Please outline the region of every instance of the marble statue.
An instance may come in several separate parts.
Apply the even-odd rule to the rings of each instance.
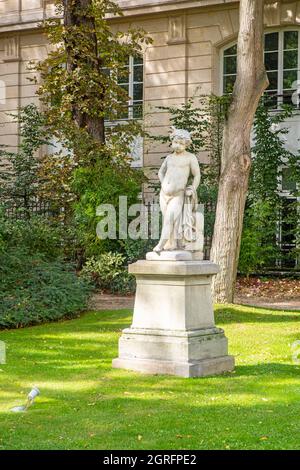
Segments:
[[[228,354],[228,342],[223,330],[215,326],[211,287],[212,278],[219,270],[219,266],[203,258],[203,231],[204,223],[203,214],[197,204],[197,189],[200,183],[200,170],[196,156],[187,150],[192,141],[189,131],[173,128],[171,136],[173,153],[167,156],[159,171],[159,178],[161,183],[160,204],[163,216],[163,224],[160,240],[154,251],[146,254],[146,260],[141,260],[129,265],[129,272],[135,276],[137,285],[132,323],[130,328],[124,329],[119,340],[119,355],[112,362],[113,367],[138,371],[153,374],[166,374],[184,377],[199,377],[220,374],[234,369],[234,358]]]
[[[160,239],[152,254],[148,254],[147,259],[156,259],[157,255],[163,252],[178,251],[176,252],[184,251],[197,252],[201,254],[197,259],[201,259],[204,239],[203,234],[203,213],[198,211],[198,206],[197,189],[200,183],[200,170],[198,161],[196,156],[187,150],[192,142],[191,134],[187,130],[172,128],[172,132],[170,135],[173,152],[166,157],[159,171],[158,176],[161,183],[160,200],[160,205],[163,217],[163,224]]]

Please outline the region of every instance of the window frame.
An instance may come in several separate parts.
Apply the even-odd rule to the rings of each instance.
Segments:
[[[129,56],[128,67],[129,67],[128,84],[128,95],[129,97],[127,109],[128,111],[128,116],[123,118],[116,119],[111,121],[109,120],[105,120],[105,127],[111,128],[119,124],[125,124],[131,120],[141,121],[144,119],[145,87],[145,60],[144,55],[140,56],[142,63],[137,65],[136,66],[140,65],[143,67],[142,82],[134,82],[134,56]],[[136,168],[142,168],[144,165],[144,138],[140,136],[137,136],[136,140],[141,139],[142,154],[140,160],[131,160],[131,167]],[[142,83],[142,100],[133,100],[134,83]],[[136,101],[142,104],[142,111],[140,117],[134,117],[134,102]],[[119,85],[121,86],[127,84],[127,82],[121,83],[120,81]]]
[[[142,62],[141,64],[134,64],[134,56],[130,56],[128,63],[128,82],[117,82],[120,86],[128,84],[128,95],[129,97],[127,109],[128,109],[128,117],[121,118],[113,122],[121,122],[135,119],[142,120],[144,116],[144,97],[145,85],[144,87],[145,81],[145,65],[144,56],[141,56]],[[134,84],[142,84],[142,100],[134,100]],[[143,69],[142,80],[141,82],[134,81],[134,71],[135,67],[139,67],[141,65]],[[140,103],[142,107],[141,117],[134,117],[134,109],[135,103]]]
[[[289,89],[284,89],[283,83],[284,71],[293,70],[296,69],[284,69],[284,33],[294,31],[298,32],[298,66],[297,71],[298,91],[300,87],[300,27],[290,26],[290,27],[278,28],[271,28],[264,31],[264,35],[275,33],[278,33],[279,36],[278,41],[278,70],[277,93],[277,109],[283,101],[282,99],[284,90],[291,90]],[[233,46],[237,45],[237,39],[234,40],[224,46],[223,46],[220,52],[220,87],[219,89],[220,95],[224,95],[224,80],[225,76],[232,76],[237,74],[225,74],[224,67],[224,63],[225,51]],[[297,108],[299,108],[300,102],[300,97],[298,92]],[[234,55],[229,55],[229,57],[234,57]],[[267,89],[266,91],[267,95],[268,93]]]

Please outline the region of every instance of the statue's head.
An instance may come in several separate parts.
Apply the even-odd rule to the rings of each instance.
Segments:
[[[177,129],[173,126],[172,125],[171,130],[170,137],[172,145],[173,150],[177,153],[180,153],[186,149],[192,142],[191,134],[189,131],[182,129]]]

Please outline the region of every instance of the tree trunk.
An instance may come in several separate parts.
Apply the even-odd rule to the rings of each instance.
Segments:
[[[215,301],[222,303],[233,303],[239,255],[244,213],[251,162],[250,136],[254,117],[260,98],[268,84],[264,63],[264,37],[263,30],[264,0],[240,0],[240,27],[238,39],[237,66],[237,76],[232,98],[224,128],[221,168],[214,234],[212,244],[211,259],[220,266],[220,273],[214,278],[213,287]]]
[[[67,67],[70,73],[76,74],[76,68],[81,66],[81,62],[85,61],[88,66],[95,69],[96,73],[101,69],[102,65],[99,57],[97,37],[95,31],[95,21],[91,11],[93,0],[63,0],[64,10],[64,25],[66,28],[79,27],[84,32],[85,38],[85,46],[88,52],[84,55],[79,52],[78,58],[74,52],[76,49],[76,35],[65,35],[69,37],[65,41],[67,56]],[[104,117],[96,117],[80,111],[74,102],[72,106],[73,117],[75,121],[80,128],[86,128],[89,134],[97,141],[101,143],[105,143],[105,136]],[[99,89],[99,93],[105,93]]]

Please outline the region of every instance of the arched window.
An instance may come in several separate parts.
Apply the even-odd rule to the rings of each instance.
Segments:
[[[286,30],[284,31],[271,32],[265,34],[265,63],[270,84],[266,93],[272,97],[272,103],[276,107],[283,103],[292,104],[292,96],[297,87],[297,82],[300,78],[299,70],[300,62],[299,54],[300,48],[300,35],[298,30]],[[231,93],[236,78],[237,62],[237,46],[235,45],[224,50],[223,59],[223,93]]]

